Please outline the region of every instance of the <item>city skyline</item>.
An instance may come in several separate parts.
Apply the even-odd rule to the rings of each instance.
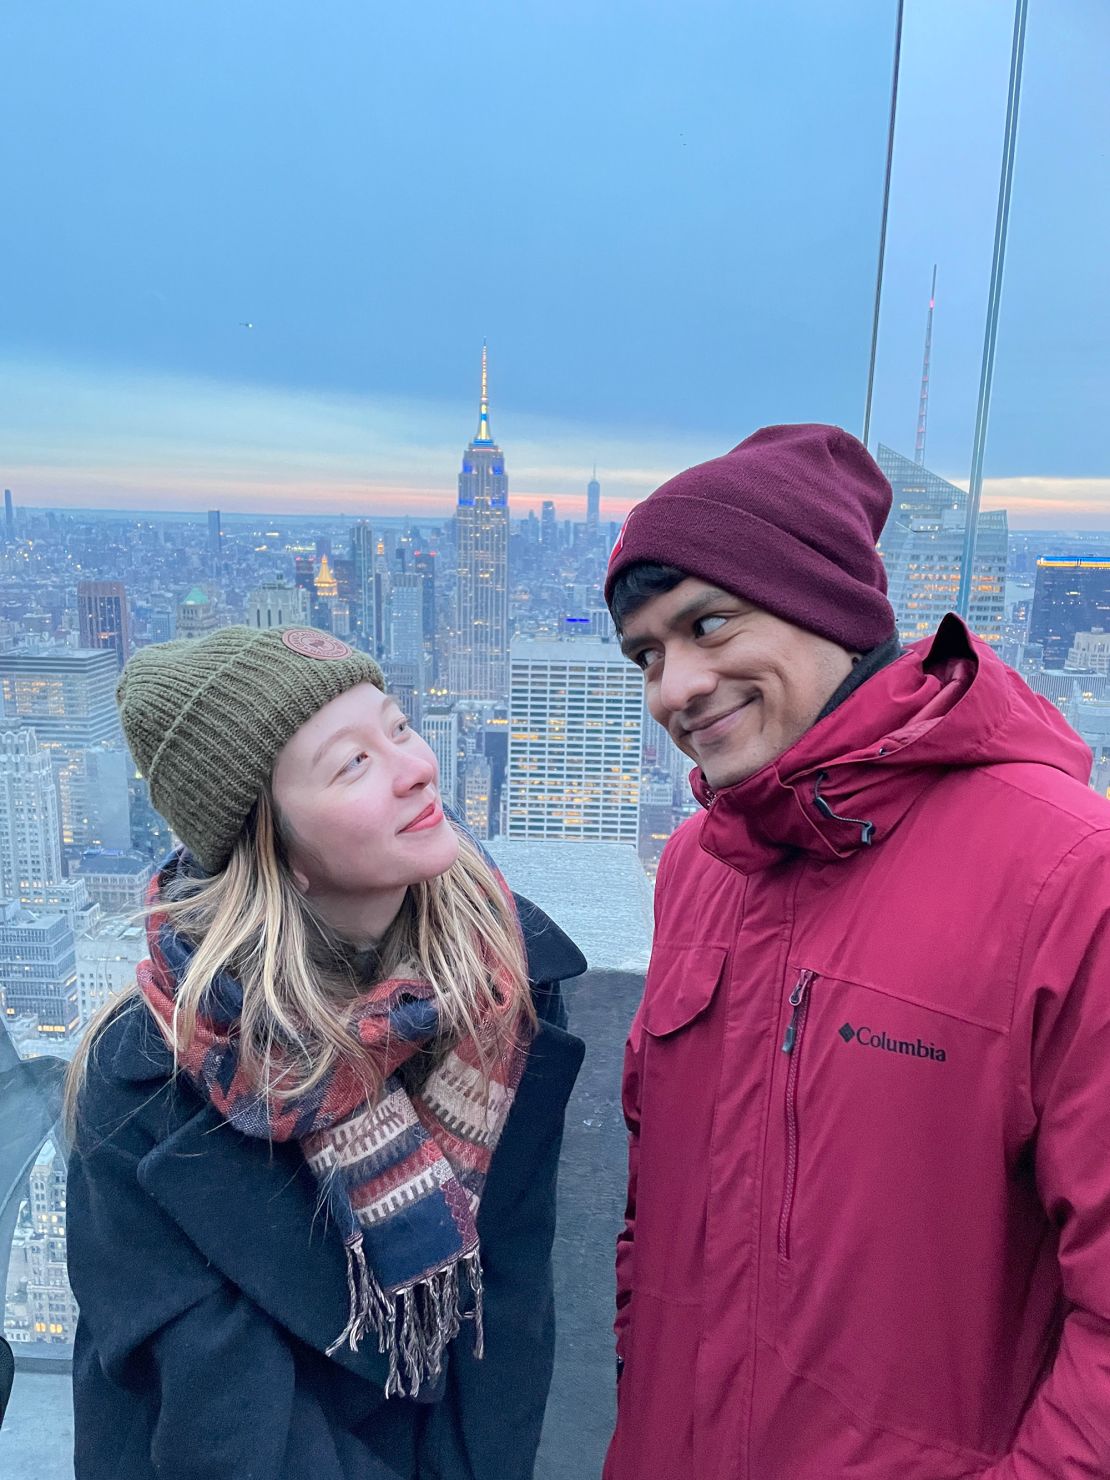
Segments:
[[[192,471],[167,476],[133,463],[124,476],[109,477],[106,467],[66,466],[63,461],[5,462],[3,480],[17,507],[128,515],[173,513],[207,518],[207,510],[260,517],[383,517],[431,521],[450,518],[456,503],[458,425],[472,416],[470,398],[437,404],[432,420],[425,405],[382,402],[394,432],[375,422],[372,402],[354,397],[311,397],[190,381],[182,394],[169,379],[130,382],[125,376],[118,384],[121,400],[147,396],[175,420],[196,395],[201,416],[219,405],[222,419],[241,394],[245,401],[238,435],[251,426],[251,412],[299,437],[296,445],[259,452],[256,471],[248,480],[229,474],[225,458],[231,453],[218,443],[192,451]],[[540,417],[516,417],[521,435],[513,437],[513,510],[539,515],[544,501],[553,500],[559,518],[586,518],[587,490],[595,464],[601,487],[600,522],[621,522],[633,505],[680,469],[728,450],[726,446],[691,437],[663,442],[654,434],[585,438],[588,431]],[[1008,509],[1014,530],[1110,529],[1110,476],[1068,477],[1017,475],[984,478],[983,509]],[[108,392],[103,406],[94,387],[79,397],[109,443],[123,432],[111,422],[111,407],[121,403]],[[373,483],[358,470],[375,444],[384,459],[393,459],[389,481]],[[79,396],[79,383],[64,373],[44,400],[51,403],[59,394]],[[908,404],[903,438],[892,445],[906,456],[912,454],[913,425]],[[311,449],[314,436],[332,443],[316,474]],[[28,396],[25,423],[33,428],[37,416],[30,402],[33,371],[19,395]],[[936,466],[937,475],[966,490],[967,478]],[[415,451],[404,433],[420,425],[423,440]]]

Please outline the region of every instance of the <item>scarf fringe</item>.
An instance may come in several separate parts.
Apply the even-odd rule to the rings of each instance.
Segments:
[[[389,1370],[384,1392],[387,1398],[396,1395],[415,1397],[420,1389],[440,1376],[447,1346],[458,1335],[465,1320],[474,1322],[474,1352],[477,1359],[484,1357],[483,1287],[480,1252],[476,1249],[414,1284],[398,1289],[392,1297],[383,1290],[367,1263],[361,1238],[346,1245],[349,1310],[348,1324],[327,1350],[329,1357],[346,1344],[353,1353],[369,1331],[376,1333],[379,1352],[388,1358]],[[466,1294],[461,1274],[465,1274],[472,1302],[469,1310],[463,1310]]]

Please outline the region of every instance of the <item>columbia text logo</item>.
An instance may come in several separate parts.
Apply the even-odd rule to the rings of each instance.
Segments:
[[[854,1042],[860,1046],[919,1059],[926,1059],[941,1063],[946,1062],[947,1054],[943,1048],[931,1043],[925,1043],[920,1037],[913,1040],[895,1039],[887,1035],[885,1031],[876,1031],[867,1025],[856,1029],[846,1022],[837,1031],[846,1044]]]

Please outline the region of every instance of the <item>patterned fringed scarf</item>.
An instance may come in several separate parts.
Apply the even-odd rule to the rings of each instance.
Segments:
[[[239,1064],[237,1026],[243,998],[239,983],[224,973],[206,992],[194,1039],[180,1067],[223,1117],[244,1135],[279,1141],[297,1139],[320,1186],[321,1198],[345,1240],[348,1265],[349,1322],[329,1349],[329,1355],[346,1342],[353,1351],[371,1330],[390,1365],[385,1393],[414,1395],[441,1373],[445,1350],[467,1320],[473,1320],[476,1356],[483,1355],[482,1280],[476,1217],[490,1163],[521,1078],[526,1055],[524,1032],[493,1064],[487,1093],[474,1040],[456,1043],[414,1094],[406,1091],[398,1070],[437,1037],[438,1014],[429,984],[414,980],[388,980],[366,989],[354,1018],[358,1036],[373,1056],[385,1086],[377,1103],[369,1105],[357,1074],[342,1061],[310,1092],[268,1103],[247,1080]],[[194,949],[155,911],[148,926],[150,957],[137,968],[139,989],[168,1038],[176,989]],[[155,879],[148,904],[157,907],[159,879]]]

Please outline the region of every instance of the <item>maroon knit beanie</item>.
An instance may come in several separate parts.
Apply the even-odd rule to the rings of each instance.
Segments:
[[[661,486],[629,513],[610,559],[605,586],[605,599],[610,603],[616,578],[632,564],[648,561],[674,566],[741,597],[795,625],[825,637],[854,652],[866,652],[894,636],[895,614],[886,596],[888,580],[876,546],[893,500],[889,483],[862,443],[837,426],[801,424],[763,427],[725,455],[685,470]]]

